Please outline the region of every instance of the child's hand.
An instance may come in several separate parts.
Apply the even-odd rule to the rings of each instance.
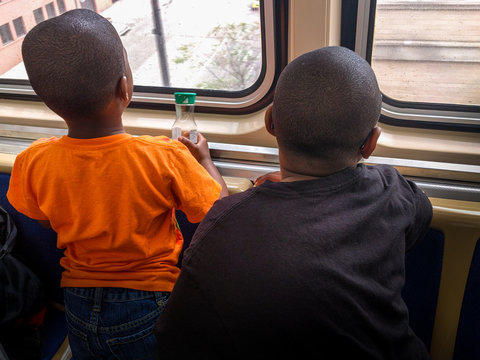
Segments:
[[[219,184],[221,185],[222,189],[219,198],[222,198],[229,195],[228,189],[226,184],[223,178],[216,167],[211,158],[206,138],[202,134],[198,132],[198,140],[197,144],[191,142],[188,138],[181,136],[177,139],[181,142],[187,147],[190,152],[194,157]]]
[[[198,140],[196,144],[191,141],[187,138],[183,136],[181,136],[177,139],[181,142],[187,147],[190,152],[201,165],[204,160],[209,160],[211,159],[207,141],[205,137],[200,133],[198,131]]]
[[[254,186],[257,186],[261,184],[267,180],[269,180],[273,182],[280,182],[282,179],[280,170],[275,172],[273,172],[265,174],[257,178],[254,182]]]

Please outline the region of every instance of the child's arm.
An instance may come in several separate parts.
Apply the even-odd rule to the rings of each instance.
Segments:
[[[281,172],[279,171],[275,171],[277,172],[272,172],[259,176],[254,182],[254,186],[258,186],[263,183],[267,180],[269,180],[273,182],[280,182],[282,179]]]
[[[219,198],[222,198],[229,195],[226,183],[216,167],[215,166],[211,158],[206,138],[200,133],[198,133],[198,140],[197,144],[193,143],[188,139],[182,136],[178,140],[182,142],[186,146],[190,152],[195,158],[220,185],[221,185],[222,189]]]

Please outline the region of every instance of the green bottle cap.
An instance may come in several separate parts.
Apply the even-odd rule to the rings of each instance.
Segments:
[[[178,104],[194,104],[195,102],[196,97],[196,93],[180,92],[176,92],[174,93],[175,99],[175,103]]]

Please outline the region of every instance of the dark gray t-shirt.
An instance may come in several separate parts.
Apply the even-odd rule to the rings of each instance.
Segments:
[[[267,182],[258,187],[217,201],[198,228],[183,261],[181,274],[156,328],[160,355],[174,354],[179,357],[195,354],[201,358],[298,358],[302,355],[313,355],[317,358],[394,359],[428,359],[428,354],[423,344],[408,327],[408,312],[400,293],[404,284],[404,255],[426,234],[432,215],[432,207],[426,195],[411,182],[406,180],[392,166],[358,166],[315,180],[286,183]]]

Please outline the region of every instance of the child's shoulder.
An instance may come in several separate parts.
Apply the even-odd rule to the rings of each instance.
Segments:
[[[49,138],[40,138],[34,141],[29,147],[44,146],[55,142],[61,139],[53,136]]]
[[[403,179],[403,177],[393,166],[386,164],[375,164],[373,165],[359,164],[359,166],[364,168],[366,172],[369,176],[375,176],[375,174],[379,176],[385,180],[386,179],[392,180]]]
[[[373,165],[365,166],[368,172],[368,177],[370,180],[377,181],[382,184],[383,188],[393,188],[402,189],[410,193],[415,193],[419,192],[418,186],[413,181],[408,179],[401,174],[397,169],[390,165],[384,164]]]
[[[159,156],[163,157],[179,159],[182,158],[190,158],[191,156],[190,152],[186,146],[179,141],[171,139],[165,136],[158,136],[142,135],[134,138],[134,142],[142,148],[148,148],[151,155],[156,154]]]
[[[19,154],[34,153],[43,148],[48,147],[51,145],[56,143],[60,138],[55,137],[52,137],[48,138],[40,138],[31,143],[23,152]]]
[[[38,159],[38,157],[42,157],[45,152],[49,152],[51,145],[56,144],[59,138],[55,137],[48,138],[40,138],[31,143],[30,145],[16,156],[15,161],[16,164],[23,163],[28,163],[36,160],[33,159]]]
[[[173,140],[165,136],[159,136],[141,135],[141,136],[134,137],[136,141],[141,142],[146,144],[157,145],[167,148],[171,148],[175,149],[178,148],[183,148],[184,146],[183,144],[178,141]]]

